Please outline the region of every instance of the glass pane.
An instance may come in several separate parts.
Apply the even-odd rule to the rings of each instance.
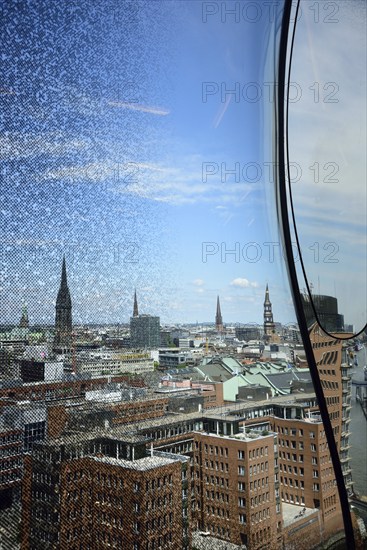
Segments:
[[[0,311],[1,327],[0,540],[5,549],[77,549],[128,548],[139,550],[244,547],[250,548],[316,547],[336,535],[343,537],[343,523],[329,454],[288,284],[277,221],[273,151],[276,146],[274,113],[280,36],[284,3],[171,1],[133,2],[79,0],[75,2],[15,2],[2,5],[1,166],[1,268]],[[326,339],[322,351],[337,351],[333,365],[340,383],[341,344]],[[329,388],[329,397],[340,395]]]
[[[367,232],[366,135],[366,2],[339,2],[317,2],[308,8],[302,3],[296,30],[290,84],[289,119],[289,147],[291,187],[296,223],[305,270],[311,296],[305,297],[306,314],[310,320],[315,317],[313,306],[322,327],[329,332],[360,333],[366,325],[367,290]],[[344,46],[347,39],[349,45],[347,54]]]

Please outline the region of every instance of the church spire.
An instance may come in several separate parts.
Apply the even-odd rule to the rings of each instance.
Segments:
[[[275,332],[275,324],[273,320],[272,305],[270,301],[268,285],[267,283],[266,288],[264,304],[264,335],[266,340],[270,340],[274,336]]]
[[[223,323],[220,305],[219,296],[217,296],[217,305],[215,321],[217,331],[222,331],[223,329]]]
[[[135,288],[134,295],[134,300],[133,313],[133,317],[138,317],[139,315],[138,311],[138,307],[137,298],[136,290]]]
[[[56,306],[55,329],[55,338],[54,342],[55,348],[69,348],[71,344],[72,324],[72,306],[70,294],[67,282],[67,277],[65,256],[63,256],[61,279],[59,290],[57,295]]]
[[[269,299],[269,294],[268,283],[266,286],[265,298],[264,305],[266,304],[270,304],[271,306],[270,297]]]
[[[20,328],[29,328],[29,322],[27,308],[26,304],[24,304],[22,308],[22,314],[19,325]]]

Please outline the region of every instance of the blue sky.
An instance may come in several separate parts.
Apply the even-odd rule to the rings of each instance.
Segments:
[[[135,3],[78,1],[77,7],[70,3],[24,2],[3,6],[5,37],[2,44],[1,125],[1,230],[2,268],[0,321],[17,321],[24,301],[34,321],[52,322],[63,252],[66,256],[75,322],[126,322],[131,314],[133,293],[136,286],[141,312],[160,315],[163,323],[205,321],[214,319],[217,293],[221,299],[223,317],[226,322],[262,322],[264,291],[269,282],[275,320],[288,323],[294,319],[276,232],[274,207],[269,198],[270,179],[268,169],[270,132],[261,102],[252,100],[259,87],[250,84],[262,82],[269,18],[263,16],[257,24],[212,16],[203,22],[201,2],[141,2]],[[236,89],[241,95],[226,94],[226,89]],[[203,262],[204,250],[213,252]],[[235,176],[224,172],[236,168]],[[224,254],[234,249],[236,254]]]

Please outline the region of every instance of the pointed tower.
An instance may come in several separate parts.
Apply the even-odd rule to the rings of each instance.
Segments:
[[[61,349],[70,348],[71,344],[72,326],[72,306],[70,294],[67,282],[67,278],[65,256],[63,258],[61,280],[60,286],[57,297],[56,304],[55,332],[54,345],[54,349]]]
[[[29,322],[27,310],[27,306],[25,305],[23,305],[22,311],[22,315],[19,324],[19,328],[29,328]]]
[[[266,288],[264,304],[264,336],[267,341],[271,340],[275,334],[275,325],[273,320],[272,305],[270,301],[269,294],[268,284],[267,283]]]
[[[217,296],[217,305],[215,322],[217,331],[222,331],[223,329],[223,323],[220,305],[219,296]]]
[[[133,317],[138,317],[139,315],[138,308],[137,297],[136,290],[135,288],[134,297],[133,315]]]

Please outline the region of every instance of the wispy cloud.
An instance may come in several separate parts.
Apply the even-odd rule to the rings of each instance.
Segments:
[[[206,182],[203,181],[202,172],[202,159],[195,155],[182,157],[176,166],[163,164],[158,162],[138,161],[123,163],[115,163],[112,158],[101,161],[77,165],[62,166],[56,169],[47,170],[39,177],[43,180],[71,180],[71,182],[80,182],[103,183],[108,185],[108,191],[115,193],[127,193],[155,201],[178,206],[194,204],[212,204],[220,206],[217,211],[222,218],[228,219],[233,215],[232,209],[243,206],[240,198],[256,189],[256,185],[244,182],[232,183],[223,183],[219,173]]]
[[[137,103],[133,103],[114,101],[108,101],[107,104],[112,107],[126,109],[148,113],[155,115],[165,116],[169,114],[170,110],[166,108],[162,107],[154,106],[150,106]]]
[[[58,132],[42,134],[35,134],[15,132],[0,135],[0,160],[10,161],[25,158],[30,158],[41,155],[60,156],[64,155],[72,151],[86,149],[88,145],[86,141],[77,137],[73,138],[69,138]]]

